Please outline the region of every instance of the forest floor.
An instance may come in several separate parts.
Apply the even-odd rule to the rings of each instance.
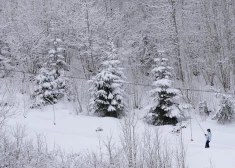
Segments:
[[[54,107],[55,111],[55,126],[54,123],[54,115],[52,106],[47,106],[43,110],[32,109],[27,113],[26,118],[21,114],[19,114],[9,120],[9,124],[14,125],[17,123],[26,125],[29,138],[35,138],[35,133],[42,134],[46,137],[49,149],[53,149],[55,146],[59,146],[67,152],[76,152],[88,150],[98,150],[99,144],[105,142],[110,135],[112,135],[112,139],[115,143],[120,144],[120,135],[121,131],[120,124],[121,120],[107,117],[103,118],[91,116],[70,114],[70,108],[63,104],[59,104]],[[226,125],[221,125],[210,119],[201,122],[198,116],[201,125],[204,130],[210,128],[212,132],[212,139],[210,144],[210,148],[206,149],[204,148],[206,139],[202,130],[199,126],[195,119],[192,119],[192,137],[193,141],[191,141],[191,132],[190,125],[183,129],[182,134],[184,141],[184,146],[186,150],[186,160],[189,168],[234,168],[235,164],[234,157],[235,159],[235,123],[231,123]],[[180,134],[172,133],[173,126],[162,126],[161,129],[168,140],[169,144],[174,144],[176,138],[180,136]],[[145,129],[147,125],[141,121],[138,121],[137,127],[138,133],[141,134]],[[100,128],[104,129],[101,131],[95,131]],[[150,126],[152,130],[157,127]]]

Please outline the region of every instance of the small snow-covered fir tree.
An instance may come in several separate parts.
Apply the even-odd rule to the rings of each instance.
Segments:
[[[64,49],[62,46],[62,40],[57,38],[56,38],[51,41],[51,47],[48,53],[48,60],[43,66],[40,70],[39,73],[36,78],[36,85],[35,90],[33,96],[35,99],[35,103],[34,101],[33,107],[38,107],[42,105],[51,104],[57,103],[58,100],[64,96],[66,86],[64,77],[63,76],[64,70],[66,67],[65,59],[63,55]]]
[[[98,114],[99,116],[103,116],[103,117],[107,116],[116,117],[121,117],[119,116],[123,115],[124,105],[123,99],[124,97],[123,80],[124,76],[123,72],[123,68],[119,67],[120,63],[120,62],[117,57],[116,51],[112,44],[112,49],[110,53],[108,53],[108,55],[106,59],[102,64],[103,70],[90,80],[89,82],[91,85],[90,89],[91,95],[90,103],[91,111]]]
[[[174,126],[177,122],[177,120],[176,115],[172,109],[173,102],[173,98],[178,95],[178,91],[172,87],[172,82],[173,84],[172,78],[173,76],[171,72],[172,72],[172,68],[168,65],[168,59],[164,58],[156,58],[155,60],[156,66],[152,71],[153,74],[155,78],[155,80],[153,83],[154,87],[150,92],[153,99],[153,103],[149,113],[146,117],[146,119],[149,124],[158,125],[173,124]]]
[[[213,118],[214,119],[215,119],[219,122],[223,124],[226,122],[231,120],[235,118],[235,108],[233,104],[234,104],[234,103],[231,97],[223,94],[224,95],[221,95],[222,98],[220,104],[220,108],[218,112],[217,112]]]

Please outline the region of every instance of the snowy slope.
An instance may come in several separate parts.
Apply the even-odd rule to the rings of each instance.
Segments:
[[[183,134],[185,138],[185,143],[187,150],[187,158],[188,164],[190,168],[209,168],[213,166],[215,168],[231,168],[235,167],[234,161],[235,155],[235,124],[228,125],[224,126],[223,125],[219,125],[214,121],[209,121],[200,123],[202,127],[206,130],[208,128],[210,128],[212,132],[212,139],[210,143],[210,147],[211,148],[207,149],[204,148],[206,140],[202,131],[195,120],[192,120],[193,141],[190,141],[191,137],[190,135],[190,131],[189,127],[183,131]]]
[[[111,133],[114,141],[118,144],[119,143],[120,127],[120,120],[112,118],[102,118],[82,115],[76,116],[69,114],[69,109],[63,105],[61,104],[55,106],[56,118],[56,125],[54,125],[54,118],[52,106],[47,106],[43,111],[39,110],[30,110],[25,119],[23,115],[19,115],[9,121],[9,123],[13,125],[18,123],[27,125],[27,129],[30,137],[34,137],[36,133],[44,134],[46,136],[49,148],[53,149],[54,145],[58,145],[67,152],[73,151],[74,152],[82,151],[88,149],[93,150],[97,150],[100,142],[105,141]],[[204,148],[205,142],[204,134],[195,120],[192,118],[192,131],[193,141],[191,141],[191,134],[189,125],[183,131],[184,143],[187,150],[186,158],[189,168],[212,168],[233,168],[235,164],[234,160],[235,156],[235,124],[223,125],[219,125],[214,121],[210,120],[200,123],[204,129],[210,128],[212,132],[212,140],[210,144],[211,148],[207,149]],[[164,126],[163,128],[165,137],[168,137],[169,143],[173,145],[175,144],[175,138],[179,137],[179,135],[171,133],[172,129],[172,126]],[[145,125],[141,120],[138,124],[138,129],[139,133],[143,132]],[[96,131],[97,127],[103,128],[103,131]]]

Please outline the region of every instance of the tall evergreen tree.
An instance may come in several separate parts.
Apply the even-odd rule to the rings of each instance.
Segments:
[[[51,46],[49,50],[48,55],[47,61],[40,70],[39,73],[36,78],[36,85],[35,90],[33,96],[35,99],[35,103],[34,101],[33,107],[38,107],[42,105],[51,104],[57,103],[58,100],[64,96],[66,86],[64,77],[63,76],[64,71],[67,66],[66,65],[65,59],[63,53],[64,53],[64,49],[62,44],[62,40],[58,38],[54,38],[51,42]]]
[[[103,116],[103,117],[107,116],[116,117],[121,117],[119,116],[123,115],[124,105],[123,99],[124,97],[123,80],[124,76],[123,72],[123,68],[119,67],[120,63],[120,61],[118,60],[116,51],[112,45],[111,50],[106,59],[102,64],[103,70],[90,80],[91,85],[90,89],[91,95],[90,103],[91,107],[91,111],[98,114],[99,116]]]
[[[173,84],[172,77],[173,77],[172,72],[171,74],[172,68],[166,63],[168,63],[168,59],[164,58],[156,58],[155,60],[156,66],[152,71],[153,74],[155,78],[155,80],[153,83],[154,87],[150,92],[153,99],[153,103],[151,109],[149,113],[146,117],[148,123],[155,125],[160,125],[171,124],[175,125],[177,123],[177,119],[175,115],[172,110],[173,100],[173,99],[177,94],[178,93],[176,89],[172,88],[172,82]]]

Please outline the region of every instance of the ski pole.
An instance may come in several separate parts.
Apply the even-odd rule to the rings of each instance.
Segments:
[[[193,113],[193,115],[194,117],[200,127],[204,134],[205,134],[204,130],[203,129],[198,121],[194,115]]]

